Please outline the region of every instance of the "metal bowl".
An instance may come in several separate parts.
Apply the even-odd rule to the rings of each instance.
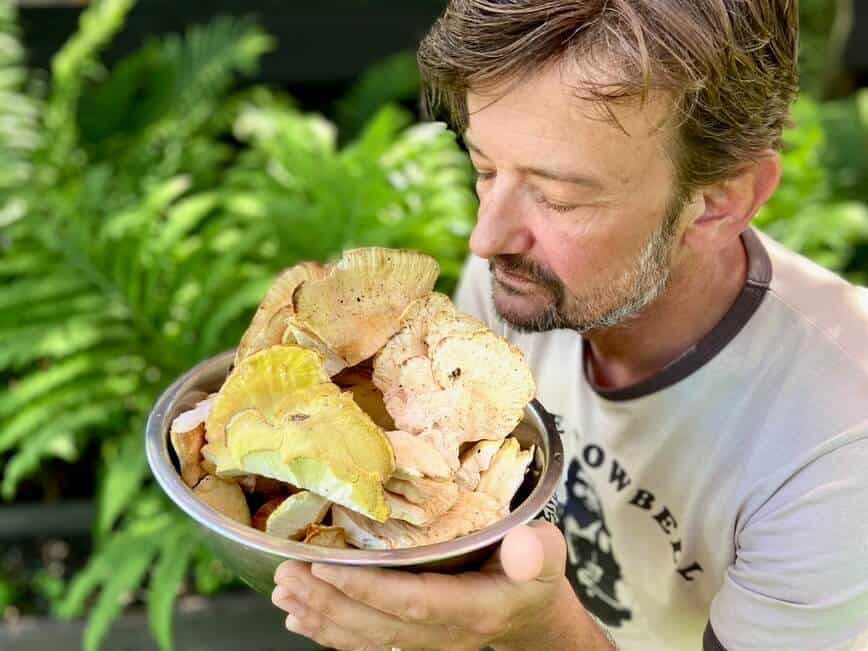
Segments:
[[[220,559],[246,583],[260,593],[267,594],[274,588],[273,575],[278,564],[286,559],[363,566],[393,567],[411,571],[455,572],[477,567],[494,552],[499,542],[510,529],[537,517],[556,490],[563,469],[563,448],[553,419],[535,399],[527,408],[525,418],[514,433],[524,449],[532,443],[538,445],[535,459],[512,503],[512,511],[508,516],[477,532],[443,543],[385,551],[328,548],[277,538],[231,520],[199,500],[181,478],[177,470],[168,435],[171,422],[179,414],[222,385],[231,366],[234,350],[204,360],[174,382],[157,401],[149,416],[146,428],[146,451],[150,468],[158,483],[175,504],[198,524],[208,543]]]

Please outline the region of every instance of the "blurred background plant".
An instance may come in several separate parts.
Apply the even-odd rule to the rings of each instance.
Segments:
[[[345,248],[372,244],[416,248],[433,254],[442,266],[439,289],[450,292],[457,278],[476,210],[470,164],[451,133],[414,113],[420,85],[412,51],[398,51],[370,67],[341,97],[310,113],[281,88],[239,81],[252,74],[275,41],[253,21],[239,17],[220,17],[180,34],[154,38],[107,67],[99,56],[123,27],[133,0],[99,0],[82,13],[77,31],[53,58],[49,75],[27,69],[12,2],[0,0],[0,386],[0,491],[5,499],[58,500],[73,495],[95,500],[91,548],[80,552],[84,567],[73,576],[44,569],[13,575],[0,565],[0,607],[70,617],[88,613],[83,648],[96,650],[112,622],[129,602],[147,602],[153,636],[162,649],[170,649],[172,606],[180,589],[208,594],[233,586],[233,580],[147,478],[142,436],[145,417],[161,389],[196,362],[235,344],[275,272],[301,259],[329,259]],[[790,246],[861,283],[868,280],[868,99],[866,90],[833,100],[823,98],[824,77],[836,47],[830,38],[836,13],[834,0],[803,0],[802,70],[805,91],[794,108],[794,127],[787,132],[782,186],[757,218],[757,224]]]

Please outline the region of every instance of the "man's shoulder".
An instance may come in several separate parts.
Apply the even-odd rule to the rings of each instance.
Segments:
[[[846,363],[852,363],[868,377],[868,289],[851,284],[837,274],[790,250],[765,235],[760,235],[761,239],[770,257],[773,271],[769,291],[770,303],[787,316],[790,325],[805,335],[813,338],[817,345],[839,351]]]

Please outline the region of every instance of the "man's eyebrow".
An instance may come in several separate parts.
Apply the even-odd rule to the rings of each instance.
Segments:
[[[600,180],[594,177],[586,175],[546,169],[532,166],[533,167],[519,167],[518,170],[525,173],[544,178],[579,185],[586,186],[595,189],[601,190],[605,187]],[[490,158],[478,147],[472,141],[465,132],[463,139],[468,149],[472,152],[484,158]]]

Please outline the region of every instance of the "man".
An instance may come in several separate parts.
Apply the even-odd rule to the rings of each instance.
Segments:
[[[797,5],[791,0],[453,0],[420,48],[419,60],[432,98],[448,109],[477,169],[480,206],[469,261],[456,297],[459,307],[480,316],[523,350],[537,380],[539,400],[558,418],[568,453],[568,473],[551,515],[563,532],[545,523],[512,531],[484,571],[451,577],[369,569],[342,569],[286,563],[276,573],[275,603],[289,612],[287,627],[336,648],[593,650],[614,648],[604,630],[608,628],[621,650],[868,650],[868,295],[749,228],[749,221],[778,185],[780,134],[797,87]]]

